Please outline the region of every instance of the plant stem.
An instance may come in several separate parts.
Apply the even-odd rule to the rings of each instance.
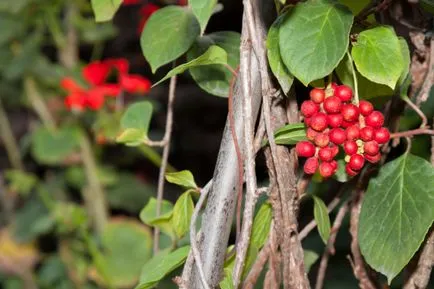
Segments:
[[[0,136],[2,140],[5,147],[8,158],[12,167],[13,168],[19,170],[24,170],[24,164],[23,164],[17,142],[13,134],[12,128],[6,113],[3,106],[0,98]]]
[[[156,152],[152,147],[145,145],[140,145],[142,146],[138,146],[139,151],[153,164],[158,167],[161,167],[162,161],[162,159],[159,153]],[[166,172],[175,172],[178,170],[168,163],[167,166]]]
[[[430,135],[434,135],[434,130],[432,130],[425,128],[419,128],[417,129],[394,133],[393,132],[390,136],[391,140],[392,138],[409,137],[416,135],[422,135],[420,134]]]
[[[359,103],[358,86],[357,76],[356,71],[355,69],[353,60],[349,51],[348,49],[347,54],[347,55],[351,63],[351,67],[353,79],[354,85],[354,104],[358,105]]]

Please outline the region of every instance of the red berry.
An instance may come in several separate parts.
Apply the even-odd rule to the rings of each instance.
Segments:
[[[336,160],[332,160],[330,163],[330,166],[331,164],[335,173],[338,167],[338,164]]]
[[[362,100],[359,102],[359,106],[360,112],[363,116],[368,116],[374,109],[373,105],[368,101]]]
[[[310,126],[311,127],[317,131],[322,131],[327,128],[328,124],[327,117],[325,113],[319,112],[314,115],[313,115],[311,119]]]
[[[332,149],[328,147],[324,147],[320,149],[318,153],[319,159],[323,162],[327,162],[331,161],[334,158]]]
[[[328,114],[327,117],[329,126],[335,128],[340,127],[343,121],[343,117],[342,114],[338,113],[339,114]]]
[[[349,176],[354,176],[358,174],[358,172],[351,169],[351,168],[348,163],[345,168],[346,172]]]
[[[353,93],[350,87],[349,87],[345,85],[339,85],[341,86],[337,86],[334,90],[334,95],[338,97],[344,102],[350,101],[352,99]]]
[[[302,142],[298,142],[296,146],[296,152],[298,156],[303,157],[312,157],[315,153],[315,147],[311,142],[307,141],[300,141]]]
[[[305,101],[304,101],[301,106],[301,113],[307,118],[311,117],[312,116],[319,111],[319,105],[315,104],[313,101],[309,100]]]
[[[390,138],[390,134],[388,129],[384,127],[380,127],[382,128],[377,129],[374,134],[374,139],[377,143],[382,144],[386,143],[388,142]]]
[[[352,122],[357,121],[359,116],[359,108],[353,104],[347,104],[342,107],[341,112],[345,121]]]
[[[356,154],[358,150],[358,146],[356,142],[354,141],[346,141],[344,144],[344,150],[346,154],[351,156],[352,155]]]
[[[360,133],[360,129],[359,129],[358,125],[352,125],[345,130],[346,136],[348,140],[357,140],[359,137]]]
[[[331,145],[330,148],[330,149],[332,153],[333,159],[339,152],[339,147],[335,145]]]
[[[369,126],[376,128],[377,128],[381,127],[384,123],[384,117],[382,113],[378,111],[374,111],[366,117],[365,118],[366,125]]]
[[[371,127],[370,126],[366,126],[360,130],[360,138],[364,141],[371,141],[373,139],[375,130]]]
[[[345,131],[339,128],[333,128],[329,133],[329,135],[330,141],[337,145],[339,145],[345,142],[346,138],[346,136]]]
[[[379,152],[379,144],[375,141],[369,141],[364,144],[364,153],[372,156],[378,154]]]
[[[335,171],[334,166],[329,162],[322,162],[319,167],[319,169],[320,175],[324,177],[325,178],[327,178],[333,175]]]
[[[381,158],[381,154],[380,153],[376,153],[378,154],[371,156],[373,155],[364,154],[365,159],[371,163],[375,163],[379,162]]]
[[[311,123],[311,118],[309,117],[305,117],[304,119],[304,123],[305,123],[307,127],[309,127]]]
[[[330,86],[334,91],[338,86],[338,84],[334,82],[333,81],[330,85]]]
[[[313,129],[309,127],[308,127],[306,131],[306,135],[309,140],[313,141],[315,139],[316,135],[320,134],[319,133]]]
[[[315,88],[310,91],[310,97],[312,101],[318,104],[322,103],[324,101],[325,97],[325,91],[323,89],[317,88]]]
[[[328,134],[324,133],[321,133],[317,135],[314,140],[316,146],[321,147],[326,147],[329,143],[329,138]]]
[[[343,120],[341,125],[343,128],[347,128],[357,123],[358,122],[350,122]]]
[[[365,161],[364,157],[362,155],[358,154],[353,154],[350,158],[349,163],[348,163],[351,169],[357,171],[361,170],[363,168]]]
[[[342,104],[341,100],[337,97],[333,96],[326,98],[323,104],[323,107],[326,112],[331,114],[340,112]]]
[[[319,165],[318,158],[314,157],[311,157],[307,159],[304,165],[304,172],[307,174],[314,174],[318,168]]]

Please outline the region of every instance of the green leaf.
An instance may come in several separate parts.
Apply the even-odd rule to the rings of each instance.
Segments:
[[[279,28],[287,13],[286,13],[281,16],[277,18],[270,28],[268,32],[267,41],[267,55],[270,67],[274,75],[278,81],[284,93],[287,95],[292,85],[294,78],[290,73],[283,62],[280,54],[279,39]]]
[[[217,3],[217,0],[189,0],[188,2],[194,14],[200,23],[201,31],[203,33],[210,18],[213,12],[213,10]]]
[[[28,195],[38,183],[38,178],[33,174],[29,173],[19,170],[7,170],[5,173],[5,178],[8,182],[8,189],[13,192],[17,192],[24,195]]]
[[[158,218],[156,215],[157,200],[155,198],[151,198],[145,207],[141,210],[140,214],[140,218],[142,222],[150,226],[158,227],[163,232],[172,238],[175,238],[175,234],[174,229],[172,225],[173,207],[172,203],[166,200],[162,200],[160,216]]]
[[[123,115],[121,119],[120,125],[123,130],[121,134],[117,137],[116,141],[122,143],[132,146],[136,146],[142,144],[145,139],[146,141],[152,115],[153,107],[150,101],[141,101],[133,104],[129,106]]]
[[[199,38],[188,52],[186,57],[189,61],[198,57],[204,53],[210,46],[215,45],[219,46],[227,52],[227,64],[235,70],[239,65],[240,43],[240,34],[235,32],[226,31],[222,31],[209,34]],[[222,65],[210,65],[206,66],[203,66],[191,68],[189,71],[196,83],[204,90],[213,95],[223,97],[227,97],[229,93],[229,88],[233,75],[227,68]]]
[[[195,189],[198,187],[191,172],[187,170],[182,171],[170,173],[166,173],[165,177],[168,182],[188,188]]]
[[[232,269],[230,268],[224,268],[224,276],[223,280],[219,283],[220,288],[223,289],[234,289],[233,281],[232,276]]]
[[[78,148],[80,139],[80,134],[77,129],[69,127],[63,127],[53,132],[44,127],[40,127],[32,134],[32,153],[37,161],[43,164],[52,165],[61,163],[64,159],[72,153]]]
[[[324,243],[327,244],[328,239],[330,235],[331,228],[330,221],[327,208],[323,201],[319,198],[315,196],[313,196],[314,202],[314,216],[320,236]]]
[[[178,267],[183,264],[190,250],[190,246],[186,246],[178,249],[172,252],[163,251],[159,254],[155,256],[145,264],[142,268],[142,272],[140,278],[139,285],[134,288],[137,289],[145,289],[154,287],[156,284],[168,274]]]
[[[308,272],[309,272],[312,266],[313,265],[314,265],[319,258],[319,254],[314,251],[308,250],[304,250],[304,257],[305,271]]]
[[[398,81],[398,85],[401,86],[405,85],[406,80],[409,74],[410,66],[411,62],[410,55],[410,51],[407,42],[403,37],[399,37],[399,41],[401,54],[403,59],[404,67]]]
[[[191,217],[193,213],[194,208],[194,204],[189,190],[180,196],[176,202],[173,209],[172,226],[178,239],[181,239],[189,230],[190,223]]]
[[[271,204],[265,202],[259,209],[254,219],[252,227],[251,239],[250,246],[254,246],[257,248],[261,248],[264,244],[268,236],[270,228],[272,217],[272,211]]]
[[[122,0],[91,0],[91,4],[95,17],[96,22],[102,22],[111,20],[122,3]]]
[[[402,73],[404,68],[404,62],[401,50],[401,46],[398,38],[392,28],[383,26],[381,26],[361,32],[357,38],[357,42],[353,44],[352,52],[351,52],[358,71],[365,77],[373,82],[386,85],[393,89],[395,89],[396,84]]]
[[[367,263],[376,270],[387,276],[389,284],[408,263],[417,251],[434,220],[434,168],[430,163],[419,157],[407,153],[381,167],[378,177],[371,179],[362,205],[359,224],[359,242],[361,251]]]
[[[141,36],[141,45],[143,54],[150,65],[153,73],[160,67],[176,59],[185,53],[191,46],[196,38],[200,33],[200,27],[194,15],[187,9],[177,6],[166,6],[152,14],[145,26]]]
[[[128,146],[138,146],[142,144],[147,139],[147,135],[144,131],[137,129],[126,129],[116,138],[116,142],[121,143],[123,143]]]
[[[426,11],[432,14],[434,14],[434,1],[432,0],[421,0],[420,3],[421,7]]]
[[[159,81],[152,86],[155,86],[175,75],[182,73],[186,70],[194,67],[210,65],[216,64],[220,64],[224,65],[227,64],[227,55],[226,51],[215,45],[211,45],[205,53],[198,57],[192,60],[187,63],[180,65],[173,69],[168,72],[165,77],[164,77]]]
[[[283,61],[290,72],[306,86],[312,81],[329,75],[338,64],[344,56],[348,46],[350,30],[353,22],[353,16],[350,10],[344,6],[333,0],[310,0],[306,2],[297,4],[285,18],[280,27],[279,38],[280,53]]]
[[[305,125],[302,123],[295,123],[293,124],[289,124],[282,127],[278,129],[275,133],[275,140],[276,144],[285,145],[293,145],[300,141],[305,140],[306,140],[306,134]]]

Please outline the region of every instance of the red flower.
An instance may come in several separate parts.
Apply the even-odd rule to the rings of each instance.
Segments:
[[[129,75],[121,75],[120,78],[120,84],[122,88],[126,91],[130,93],[146,93],[150,90],[151,86],[151,82],[147,79],[139,75],[131,74]]]
[[[64,89],[69,92],[82,92],[84,89],[75,82],[72,78],[66,77],[61,80],[60,86]]]
[[[93,110],[98,110],[103,106],[104,102],[104,93],[102,89],[98,87],[92,89],[87,92],[86,103],[89,108]]]
[[[66,97],[64,101],[65,102],[65,106],[70,110],[82,111],[85,109],[86,105],[86,94],[82,92],[73,92]]]
[[[143,6],[140,9],[139,13],[141,17],[138,28],[138,32],[139,34],[142,32],[145,25],[148,20],[152,14],[158,10],[159,10],[160,7],[156,5],[151,3],[148,3]]]
[[[98,61],[97,61],[89,63],[87,66],[86,65],[83,69],[82,74],[83,72],[83,77],[91,84],[96,86],[99,85],[103,84],[107,77],[110,71],[111,67],[107,63]]]
[[[117,59],[108,59],[104,61],[110,68],[113,68],[117,69],[119,74],[127,74],[129,70],[129,61],[124,58],[119,58]]]
[[[95,89],[99,89],[102,94],[105,95],[113,97],[117,97],[121,92],[121,86],[118,84],[104,84],[100,86]]]
[[[141,1],[139,0],[123,0],[123,3],[121,4],[126,5],[131,5],[140,4]]]

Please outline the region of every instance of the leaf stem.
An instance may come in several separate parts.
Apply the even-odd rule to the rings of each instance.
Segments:
[[[354,104],[358,105],[359,103],[358,87],[358,83],[357,78],[356,71],[354,67],[354,63],[350,53],[348,49],[347,54],[347,55],[351,63],[351,67],[353,79],[354,85],[354,101],[353,99]]]

